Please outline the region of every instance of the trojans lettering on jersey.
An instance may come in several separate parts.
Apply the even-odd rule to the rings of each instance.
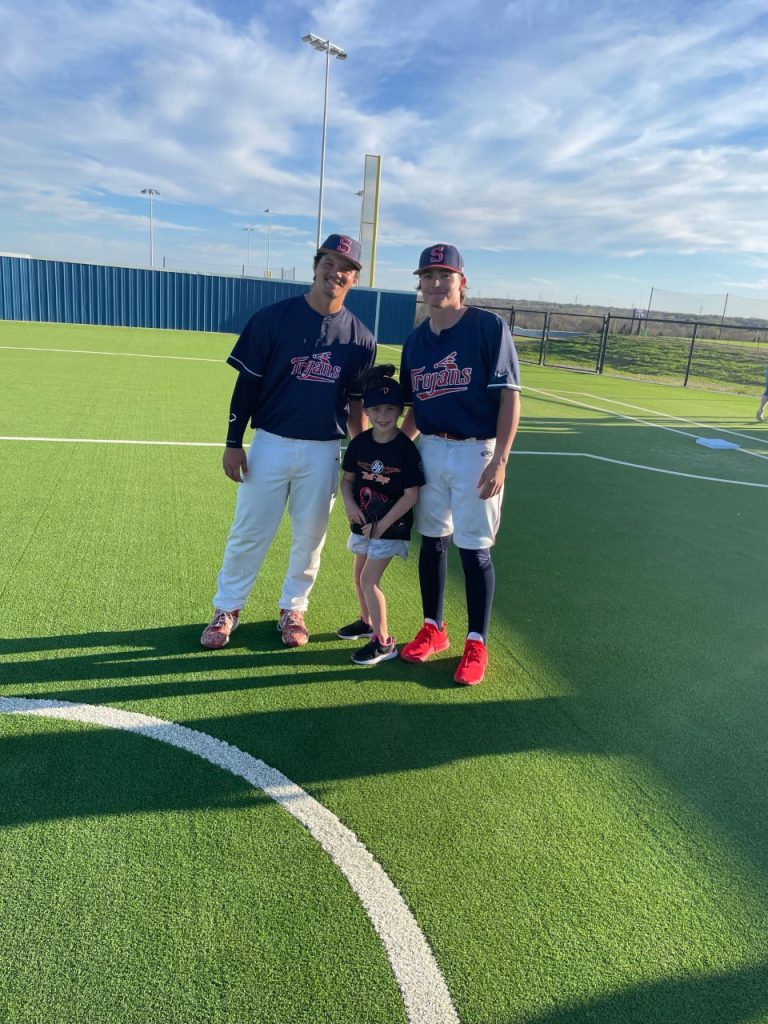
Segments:
[[[422,401],[448,394],[466,391],[471,380],[472,374],[472,367],[459,367],[456,362],[456,350],[434,364],[432,370],[425,372],[426,367],[415,368],[411,370],[411,383],[414,397]]]
[[[299,356],[291,359],[291,375],[301,380],[317,381],[329,383],[333,383],[340,377],[342,366],[331,364],[331,352],[321,352],[308,356]]]

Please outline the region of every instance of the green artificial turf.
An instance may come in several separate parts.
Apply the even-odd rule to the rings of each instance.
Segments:
[[[497,583],[489,674],[480,688],[456,688],[451,681],[466,624],[460,566],[452,550],[446,611],[452,649],[420,667],[393,660],[368,671],[354,666],[334,630],[356,615],[343,509],[337,504],[307,620],[313,643],[301,650],[285,650],[273,623],[290,534],[284,523],[229,648],[215,653],[198,647],[236,494],[214,448],[0,442],[4,544],[0,552],[0,696],[50,698],[123,707],[179,722],[225,740],[287,773],[353,829],[398,885],[432,945],[463,1024],[702,1024],[767,1022],[768,844],[766,840],[764,648],[767,489],[713,480],[768,484],[768,429],[754,423],[754,400],[525,366],[524,420],[508,471],[503,523],[494,555]],[[407,1018],[380,944],[345,881],[301,827],[256,790],[187,754],[144,739],[57,721],[0,715],[0,963],[21,965],[0,973],[0,1020],[255,1023],[364,1021],[399,1024]],[[0,411],[0,434],[218,442],[234,375],[224,364],[0,350],[11,398]],[[0,323],[0,343],[185,354],[224,359],[232,338]],[[383,580],[398,641],[410,639],[420,621],[415,540],[409,563],[394,562]],[[735,436],[742,451],[708,451],[691,436]]]

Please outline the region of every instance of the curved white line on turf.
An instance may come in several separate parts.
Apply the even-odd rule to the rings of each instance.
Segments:
[[[713,482],[731,485],[768,489],[768,484],[764,483],[744,481],[713,477],[700,474],[689,473],[634,463],[583,452],[514,451],[513,451],[509,455],[518,456],[532,455],[537,456],[570,457],[584,458],[630,468],[708,482]]]
[[[410,1024],[460,1024],[447,987],[427,941],[399,891],[367,849],[335,815],[280,772],[241,750],[215,737],[166,720],[110,707],[51,700],[0,697],[0,713],[29,715],[64,719],[107,728],[115,728],[160,741],[198,756],[259,788],[298,820],[318,842],[345,876],[361,902],[382,942],[401,993]]]

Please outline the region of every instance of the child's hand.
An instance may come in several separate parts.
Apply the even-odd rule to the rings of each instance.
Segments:
[[[366,523],[366,518],[364,513],[360,507],[353,501],[346,503],[345,501],[345,510],[350,523],[355,524],[362,525]]]
[[[369,539],[373,539],[375,537],[377,522],[365,522],[363,526],[361,532],[363,536]]]

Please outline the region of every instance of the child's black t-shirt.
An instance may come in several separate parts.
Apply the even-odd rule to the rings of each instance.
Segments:
[[[369,522],[382,519],[403,494],[406,488],[424,485],[425,481],[417,446],[401,431],[390,442],[378,443],[373,440],[373,433],[371,429],[356,436],[350,443],[345,453],[342,465],[345,472],[354,473],[353,493],[355,500],[365,514]],[[382,539],[409,539],[413,520],[413,508],[409,510],[382,535]],[[359,524],[351,524],[352,532],[359,534],[363,531]]]

